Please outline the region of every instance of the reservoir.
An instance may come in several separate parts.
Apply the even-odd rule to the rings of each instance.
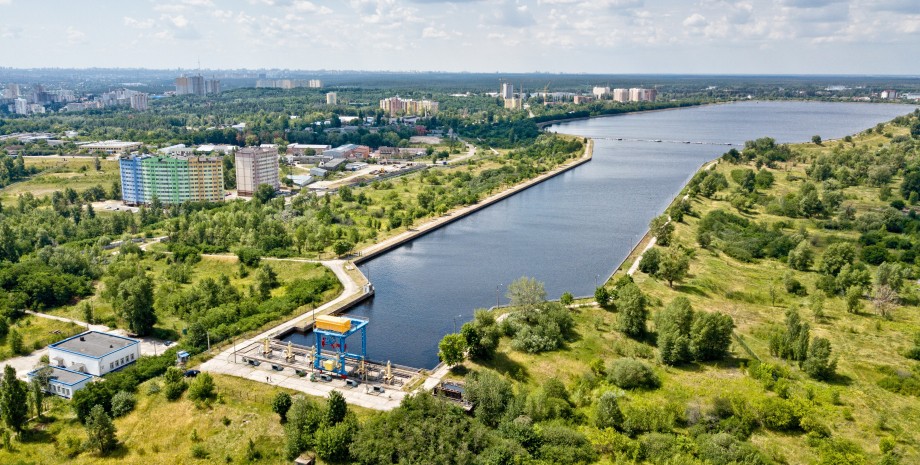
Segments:
[[[625,258],[646,231],[649,221],[663,211],[700,165],[719,156],[733,146],[739,148],[747,140],[768,136],[780,142],[806,142],[817,134],[826,140],[850,135],[914,110],[915,106],[886,104],[802,102],[747,102],[597,118],[556,124],[547,130],[596,138],[593,160],[375,258],[360,267],[377,289],[374,297],[351,310],[350,314],[369,318],[367,347],[369,359],[431,369],[438,363],[437,345],[443,335],[457,330],[472,318],[473,310],[507,302],[504,286],[523,275],[545,283],[548,298],[555,299],[567,291],[577,296],[593,295],[595,282],[602,283]],[[297,333],[288,337],[296,343],[312,345],[310,340]]]

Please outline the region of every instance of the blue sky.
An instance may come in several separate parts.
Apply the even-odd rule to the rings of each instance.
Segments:
[[[202,68],[257,68],[506,72],[686,73],[920,74],[920,0],[468,0],[250,0],[72,1],[0,0],[0,67],[111,67],[194,68],[200,57]]]

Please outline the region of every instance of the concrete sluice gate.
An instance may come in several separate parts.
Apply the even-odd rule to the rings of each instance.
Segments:
[[[326,370],[315,368],[314,363],[314,351],[313,347],[280,342],[279,339],[288,335],[284,334],[268,340],[268,352],[264,341],[253,343],[234,352],[237,363],[245,363],[279,372],[288,371],[312,381],[327,381],[331,379],[343,379],[381,385],[399,389],[419,375],[421,370],[403,366],[372,361],[364,361],[346,358],[345,377],[336,372],[338,368]],[[328,352],[331,357],[333,352],[323,351],[324,355]]]

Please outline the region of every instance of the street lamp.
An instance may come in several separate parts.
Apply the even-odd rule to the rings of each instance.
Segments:
[[[500,305],[499,298],[499,289],[504,285],[502,284],[501,283],[496,286],[496,307],[497,309]]]

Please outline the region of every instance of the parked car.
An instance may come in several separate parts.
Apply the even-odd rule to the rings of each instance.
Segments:
[[[201,371],[192,369],[193,370],[188,370],[184,372],[184,376],[188,378],[192,378],[195,377],[201,373],[199,372]]]

